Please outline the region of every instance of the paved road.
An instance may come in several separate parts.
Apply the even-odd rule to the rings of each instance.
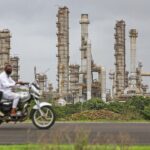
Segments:
[[[55,124],[51,129],[47,130],[39,130],[32,125],[33,124],[25,123],[20,123],[16,124],[2,124],[0,127],[0,144],[16,144],[37,143],[68,143],[81,142],[86,139],[89,143],[96,144],[129,144],[150,144],[150,123],[55,123]]]

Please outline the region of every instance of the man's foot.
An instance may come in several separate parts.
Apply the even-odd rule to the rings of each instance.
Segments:
[[[16,108],[12,108],[11,113],[12,118],[13,117],[16,116]]]
[[[18,117],[22,116],[22,113],[20,111],[16,111],[16,109],[14,108],[12,108],[11,113],[11,115],[9,116],[14,117]]]

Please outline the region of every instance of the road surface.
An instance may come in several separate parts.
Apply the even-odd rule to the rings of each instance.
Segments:
[[[85,140],[92,144],[143,144],[147,145],[150,144],[150,123],[55,123],[53,127],[51,129],[47,130],[40,130],[33,126],[32,124],[28,123],[18,123],[16,124],[10,123],[8,124],[2,124],[0,127],[0,144],[18,144],[39,143],[55,143],[57,144],[81,142]]]

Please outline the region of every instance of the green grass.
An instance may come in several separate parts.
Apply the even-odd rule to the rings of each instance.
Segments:
[[[0,150],[150,150],[150,146],[132,146],[128,147],[130,146],[121,145],[115,146],[117,145],[89,145],[85,147],[82,147],[82,145],[16,145],[10,146],[12,145],[9,145],[5,146],[0,146]]]

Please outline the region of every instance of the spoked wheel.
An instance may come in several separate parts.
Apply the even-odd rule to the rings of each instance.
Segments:
[[[34,110],[32,114],[32,118],[31,118],[33,123],[37,128],[42,129],[47,129],[49,128],[54,124],[55,120],[55,115],[53,109],[49,106],[43,106],[42,108],[41,106],[42,116],[39,110],[38,109]]]

